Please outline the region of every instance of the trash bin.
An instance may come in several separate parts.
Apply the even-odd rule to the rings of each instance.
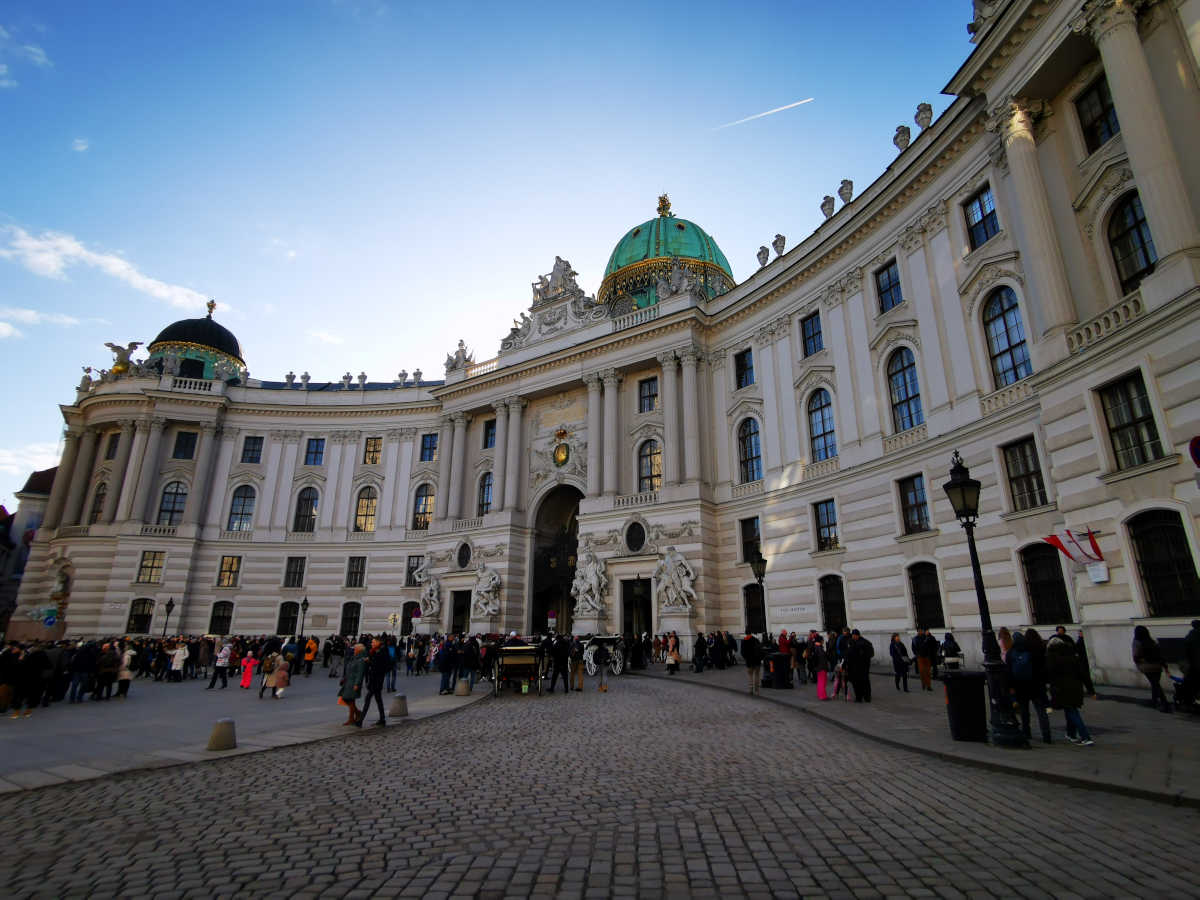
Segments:
[[[787,654],[781,653],[771,653],[768,658],[768,668],[770,675],[770,687],[780,689],[791,687],[790,676],[791,657]]]
[[[985,686],[986,676],[982,672],[957,670],[943,672],[947,710],[952,738],[957,741],[986,742],[988,738],[987,707]]]

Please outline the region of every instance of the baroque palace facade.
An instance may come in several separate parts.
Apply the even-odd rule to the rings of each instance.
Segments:
[[[793,249],[759,250],[760,269],[739,285],[712,237],[660,200],[658,215],[621,237],[595,296],[586,295],[560,258],[491,361],[476,362],[460,344],[440,382],[402,373],[394,382],[250,379],[238,340],[209,316],[169,325],[137,363],[119,346],[113,369],[83,381],[66,407],[66,448],[26,570],[10,632],[74,634],[173,631],[229,633],[425,630],[729,631],[861,627],[882,654],[888,633],[923,625],[952,631],[975,654],[979,620],[966,541],[941,487],[956,449],[983,486],[977,537],[991,611],[998,624],[1081,627],[1103,678],[1133,680],[1128,644],[1133,624],[1147,622],[1158,635],[1181,634],[1200,609],[1197,539],[1200,495],[1185,445],[1200,431],[1200,238],[1198,232],[1200,117],[1200,0],[999,0],[975,3],[971,53],[945,89],[956,99],[935,122],[926,103],[895,135],[898,157],[859,197],[843,182],[841,208],[825,197],[825,223]],[[1043,539],[1066,530],[1095,537],[1104,565],[1066,558]],[[748,562],[760,550],[768,566],[760,588]]]

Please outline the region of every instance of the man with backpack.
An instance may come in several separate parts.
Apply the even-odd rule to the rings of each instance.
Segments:
[[[855,695],[855,702],[871,702],[870,664],[874,654],[873,644],[861,635],[860,629],[853,629],[846,649],[845,664],[847,675]]]
[[[928,629],[921,627],[913,639],[912,644],[913,655],[916,659],[918,671],[923,691],[932,691],[932,675],[939,648],[937,640],[930,633]]]
[[[745,662],[748,675],[750,692],[750,696],[760,696],[761,680],[761,668],[763,652],[761,643],[754,634],[748,632],[741,641],[741,654]]]

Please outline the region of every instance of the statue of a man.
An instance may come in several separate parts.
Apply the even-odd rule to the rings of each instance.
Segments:
[[[607,589],[607,577],[604,570],[604,564],[589,550],[584,550],[580,556],[570,594],[576,601],[573,614],[577,617],[603,612],[603,597]]]
[[[653,577],[656,584],[656,592],[661,598],[662,609],[672,609],[689,610],[697,600],[694,584],[695,574],[691,566],[680,552],[670,545],[666,550],[655,570]]]
[[[478,565],[476,572],[476,582],[472,592],[472,605],[474,614],[480,617],[490,617],[500,614],[500,597],[501,579],[499,574],[481,561]]]
[[[440,581],[436,575],[426,574],[419,601],[422,617],[432,619],[439,618],[441,614]]]

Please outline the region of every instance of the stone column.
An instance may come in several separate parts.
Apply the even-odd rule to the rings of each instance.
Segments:
[[[331,433],[327,439],[326,448],[328,452],[327,457],[323,460],[326,477],[324,489],[319,497],[318,504],[318,526],[323,530],[332,528],[337,496],[338,475],[343,451],[343,439],[340,433]]]
[[[602,381],[598,373],[588,373],[583,378],[588,394],[587,419],[588,440],[587,457],[587,497],[598,497],[602,489],[601,450],[603,437],[602,424],[602,400],[601,395]]]
[[[462,413],[454,413],[453,418],[454,427],[453,448],[453,453],[450,471],[450,479],[447,518],[458,518],[462,516],[462,493],[466,455],[466,427],[470,417]]]
[[[700,353],[693,347],[687,347],[680,354],[682,373],[683,397],[684,471],[684,480],[690,482],[700,480],[700,439],[701,427],[698,397],[697,368]]]
[[[83,432],[72,473],[69,490],[63,512],[62,521],[64,525],[75,525],[80,523],[87,488],[95,458],[95,454],[99,433],[95,427],[88,427]]]
[[[134,421],[135,430],[125,471],[121,493],[117,508],[115,521],[125,521],[133,517],[134,501],[138,488],[141,465],[144,459],[144,453],[150,427],[149,420],[139,419]]]
[[[622,376],[612,368],[601,373],[604,387],[604,410],[603,421],[604,443],[603,484],[604,495],[616,495],[619,489],[618,478],[618,455],[620,442],[620,433],[618,411],[618,393]]]
[[[216,432],[212,437],[215,455],[214,470],[208,488],[208,499],[199,521],[203,525],[225,528],[227,521],[222,521],[223,503],[240,431],[237,427],[224,427]],[[253,527],[269,527],[271,510],[270,499],[267,495],[269,485],[261,489],[257,489],[255,508],[251,523]]]
[[[271,432],[272,439],[277,447],[277,463],[274,480],[271,529],[287,529],[289,525],[293,484],[299,453],[298,445],[302,435],[297,431],[280,430]],[[324,503],[326,498],[320,497],[319,503]]]
[[[507,474],[508,406],[503,400],[492,404],[496,414],[495,449],[493,465],[493,497],[492,510],[498,512],[505,508],[504,500],[505,486],[507,482]]]
[[[121,429],[116,457],[114,462],[107,493],[101,515],[101,522],[110,523],[115,520],[119,502],[126,478],[134,436],[134,419],[124,419],[120,421]]]
[[[1001,135],[1014,189],[1011,193],[1016,207],[1017,219],[1026,241],[1021,250],[1022,261],[1033,282],[1036,299],[1032,305],[1042,310],[1043,335],[1059,330],[1075,322],[1077,318],[1050,209],[1047,191],[1041,175],[1034,132],[1034,118],[1044,112],[1044,102],[1010,98],[995,108],[987,126]]]
[[[333,528],[351,528],[356,510],[356,496],[352,490],[354,469],[361,457],[359,449],[362,445],[361,433],[355,432],[343,432],[338,435],[342,448],[340,466],[336,472],[331,468],[331,476],[336,476],[336,495],[329,498],[334,508]]]
[[[71,484],[78,454],[80,431],[74,428],[69,428],[64,437],[64,450],[59,464],[42,524],[47,528],[57,528],[62,520],[62,513]]]
[[[139,473],[137,490],[130,517],[142,522],[155,519],[152,504],[158,498],[151,496],[159,475],[161,446],[166,423],[165,417],[151,417],[146,444]]]
[[[763,458],[763,473],[783,464],[778,415],[778,395],[774,356],[775,331],[773,325],[766,325],[757,332],[753,343],[755,358],[755,376],[761,385],[764,412],[760,430],[760,446]]]
[[[399,430],[398,471],[395,477],[394,509],[392,519],[393,525],[407,528],[409,521],[408,499],[413,461],[416,449],[418,433],[416,429],[410,427]]]
[[[212,465],[214,444],[216,440],[217,428],[213,425],[205,424],[200,427],[200,442],[196,457],[194,473],[183,520],[184,524],[198,524],[203,522],[207,506],[209,483]]]
[[[451,452],[453,444],[453,423],[451,417],[445,416],[440,421],[440,429],[438,443],[438,482],[435,500],[435,518],[444,520],[447,516],[449,490],[451,475]]]
[[[384,474],[384,483],[381,497],[379,498],[377,528],[381,531],[391,527],[397,481],[396,474],[399,445],[401,438],[401,429],[394,429],[385,433],[384,437],[385,443],[382,461]]]
[[[528,402],[520,397],[514,396],[507,399],[509,414],[509,429],[504,504],[504,509],[520,509],[519,497],[523,430],[522,426],[523,410]]]
[[[1159,259],[1164,258],[1183,249],[1195,247],[1198,243],[1196,222],[1177,157],[1168,132],[1162,107],[1138,32],[1135,11],[1139,0],[1087,0],[1081,13],[1071,24],[1075,31],[1089,33],[1099,48],[1126,150]]]
[[[658,354],[657,358],[661,368],[661,389],[663,418],[662,479],[664,485],[678,484],[680,477],[680,410],[677,387],[677,355],[674,349]]]

